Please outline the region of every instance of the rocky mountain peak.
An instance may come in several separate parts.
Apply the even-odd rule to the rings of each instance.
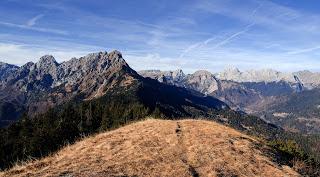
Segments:
[[[174,80],[178,81],[182,80],[185,76],[184,72],[180,69],[177,70],[173,71],[172,72],[172,76]]]
[[[45,76],[46,77],[50,77],[52,79],[56,80],[57,78],[57,70],[59,65],[55,59],[52,55],[45,55],[41,57],[39,61],[30,67],[30,70],[33,71],[34,75],[33,76],[38,80],[43,80]],[[51,84],[46,84],[49,85]]]
[[[15,65],[8,64],[3,62],[0,62],[0,82],[5,78],[6,78],[19,69],[19,67]]]
[[[90,69],[97,68],[98,70],[108,68],[109,66],[113,66],[117,67],[120,66],[127,65],[126,61],[123,58],[121,52],[115,50],[109,53],[105,51],[104,52],[92,53],[87,55],[87,56],[80,58],[80,60],[84,60],[86,62],[81,65],[86,65],[82,67],[89,67]],[[73,62],[78,62],[76,61],[75,61]]]
[[[129,68],[128,64],[126,62],[122,57],[122,54],[118,51],[113,51],[109,53],[105,51],[101,52],[91,53],[85,56],[78,59],[76,58],[72,58],[71,60],[61,63],[58,68],[62,71],[58,73],[60,78],[68,77],[72,76],[78,78],[78,75],[84,75],[90,73],[97,72],[95,73],[101,74],[109,70],[117,71],[124,68]]]
[[[9,64],[2,62],[0,62],[0,66],[9,65]]]
[[[178,69],[174,71],[171,71],[177,75],[184,75],[184,73],[182,69]]]
[[[21,66],[21,68],[27,67],[28,68],[29,68],[36,63],[31,62],[27,62],[27,63]]]
[[[111,60],[112,59],[118,59],[122,58],[122,56],[121,52],[120,52],[116,50],[112,51],[108,54],[108,56]]]
[[[0,62],[0,67],[1,71],[3,69],[18,69],[19,67],[15,65],[10,64],[2,62]]]
[[[225,68],[224,71],[224,72],[229,73],[237,74],[242,72],[237,68],[238,67],[233,66],[229,66]]]
[[[52,55],[44,55],[44,57],[43,55],[37,63],[36,63],[38,67],[44,67],[57,66],[58,64],[55,59]]]
[[[192,89],[206,94],[211,93],[217,90],[218,90],[218,82],[214,75],[210,72],[206,70],[199,70],[194,73],[188,76],[188,84],[192,84],[190,85]]]
[[[129,67],[125,60],[123,58],[121,52],[120,52],[116,50],[113,51],[108,54],[108,57],[111,63],[111,65],[118,67],[122,67],[123,66]]]
[[[236,80],[241,77],[242,72],[237,68],[233,66],[228,66],[230,67],[226,67],[223,72],[218,73],[217,76],[219,79],[224,80]]]

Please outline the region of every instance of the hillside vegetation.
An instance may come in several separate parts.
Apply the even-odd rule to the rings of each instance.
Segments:
[[[287,166],[283,166],[276,163],[273,152],[260,141],[243,134],[235,130],[211,121],[195,120],[152,120],[152,119],[129,125],[119,129],[87,138],[63,149],[57,153],[49,157],[23,165],[17,166],[8,171],[1,173],[0,176],[160,176],[267,176],[299,176],[299,174]]]
[[[320,99],[319,101],[320,93],[320,89],[314,89],[312,90],[308,90],[298,93],[292,94],[282,99],[277,100],[273,104],[269,109],[265,110],[266,118],[274,123],[282,126],[291,131],[299,131],[305,134],[320,134]]]

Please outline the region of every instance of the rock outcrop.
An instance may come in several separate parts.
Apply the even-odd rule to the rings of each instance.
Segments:
[[[92,99],[101,96],[116,84],[124,86],[131,83],[138,74],[128,66],[119,51],[113,51],[109,53],[105,52],[93,53],[78,59],[74,58],[68,61],[61,63],[57,63],[54,57],[49,55],[41,57],[39,61],[35,63],[30,62],[20,67],[3,63],[0,64],[0,106],[8,110],[8,105],[12,111],[12,115],[4,115],[0,114],[0,121],[7,121],[14,120],[25,110],[31,114],[46,111],[48,108],[66,101],[76,96],[81,97],[80,99]],[[17,113],[16,108],[19,108]]]

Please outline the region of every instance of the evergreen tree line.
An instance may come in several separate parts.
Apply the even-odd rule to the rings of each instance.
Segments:
[[[71,102],[49,110],[45,113],[32,118],[31,118],[25,113],[19,121],[4,129],[0,129],[0,168],[4,169],[12,166],[14,163],[27,160],[31,158],[37,158],[45,156],[57,150],[67,144],[72,143],[80,137],[107,130],[113,129],[132,121],[138,120],[151,114],[153,112],[137,101],[135,97],[129,93],[125,93],[115,96],[106,96],[100,99],[91,101],[87,101],[80,103]]]

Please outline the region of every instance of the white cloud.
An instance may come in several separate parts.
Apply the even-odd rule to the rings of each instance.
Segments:
[[[58,62],[60,62],[68,60],[72,58],[73,57],[80,57],[92,52],[97,52],[95,51],[88,51],[75,48],[74,49],[70,48],[66,49],[59,48],[61,49],[53,48],[41,48],[33,46],[29,46],[18,44],[0,43],[0,57],[1,55],[0,61],[12,64],[18,65],[22,65],[29,61],[36,62],[41,56],[49,54],[54,56]]]

